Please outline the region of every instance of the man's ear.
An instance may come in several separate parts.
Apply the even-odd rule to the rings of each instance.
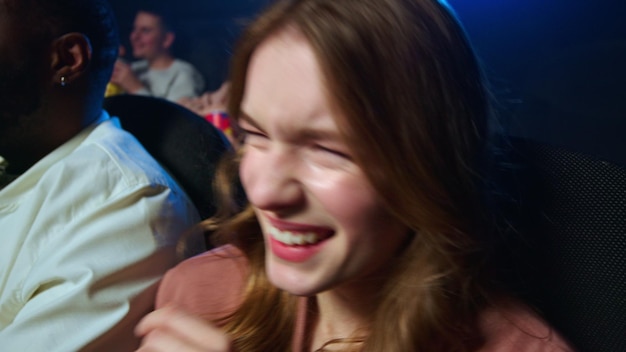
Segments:
[[[92,48],[89,40],[85,35],[75,32],[62,35],[53,41],[52,48],[52,53],[51,68],[55,74],[53,76],[55,81],[63,85],[70,84],[75,80],[83,75],[87,70],[92,57]]]
[[[163,48],[169,50],[173,44],[175,40],[176,36],[174,32],[169,31],[165,33],[165,36],[163,42]]]

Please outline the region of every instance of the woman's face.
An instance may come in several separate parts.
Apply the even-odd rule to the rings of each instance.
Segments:
[[[336,121],[341,115],[329,99],[317,60],[308,41],[296,30],[292,28],[282,31],[266,40],[253,54],[249,67],[241,109],[240,125],[246,134],[240,173],[248,198],[255,210],[263,231],[266,249],[266,268],[269,279],[278,287],[298,295],[311,295],[351,283],[361,285],[364,280],[373,275],[384,273],[404,242],[408,229],[392,217],[385,209],[361,168],[351,158],[352,153],[341,136]]]

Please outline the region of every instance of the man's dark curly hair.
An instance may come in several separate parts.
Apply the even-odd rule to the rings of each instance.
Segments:
[[[89,39],[92,49],[92,57],[89,70],[92,77],[97,84],[105,85],[109,80],[113,66],[118,55],[118,49],[120,44],[117,21],[108,0],[0,0],[0,5],[4,3],[6,11],[17,19],[17,23],[21,30],[25,32],[29,38],[40,43],[49,43],[55,38],[67,33],[74,32],[82,33]]]

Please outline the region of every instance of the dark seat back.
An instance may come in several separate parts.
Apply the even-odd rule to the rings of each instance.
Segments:
[[[136,95],[117,95],[105,99],[104,108],[113,116],[117,116],[120,120],[123,128],[135,136],[151,154],[171,175],[187,193],[197,208],[202,219],[212,216],[216,210],[216,205],[212,188],[217,164],[222,157],[231,147],[226,137],[210,123],[186,108],[163,99]]]
[[[512,166],[504,178],[519,200],[514,207],[519,236],[510,248],[512,272],[509,278],[513,287],[544,314],[545,318],[581,351],[600,352],[626,351],[626,168],[579,153],[529,140],[512,139]]]

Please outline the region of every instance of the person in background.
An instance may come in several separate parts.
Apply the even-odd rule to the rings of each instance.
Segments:
[[[0,311],[0,351],[130,351],[138,347],[139,341],[132,330],[142,316],[152,310],[157,283],[167,269],[177,263],[176,248],[181,235],[195,237],[190,228],[199,221],[198,212],[183,191],[147,152],[133,136],[121,129],[118,119],[110,117],[102,108],[105,88],[116,60],[119,43],[115,19],[107,0],[0,0],[0,161]]]
[[[171,11],[166,7],[158,5],[145,5],[137,12],[130,38],[133,58],[140,59],[129,64],[121,58],[116,62],[111,81],[120,87],[127,93],[154,96],[176,102],[182,98],[198,97],[204,90],[204,80],[202,74],[190,63],[174,57],[172,50],[176,37],[173,20],[170,16]]]
[[[508,352],[529,351],[572,351],[566,342],[528,307],[496,284],[490,264],[491,246],[498,231],[491,190],[492,135],[488,94],[479,64],[459,22],[442,0],[281,0],[259,17],[245,32],[233,56],[229,110],[243,137],[238,157],[228,169],[237,171],[250,204],[243,209],[223,207],[223,216],[204,222],[207,227],[214,230],[219,248],[184,261],[166,274],[157,294],[157,309],[140,323],[135,331],[144,337],[140,351],[456,351]]]
[[[116,95],[123,94],[125,93],[121,86],[117,84],[110,82],[109,82],[106,87],[105,92],[105,98]],[[126,54],[126,50],[124,46],[120,44],[118,51],[118,57],[124,57]]]

